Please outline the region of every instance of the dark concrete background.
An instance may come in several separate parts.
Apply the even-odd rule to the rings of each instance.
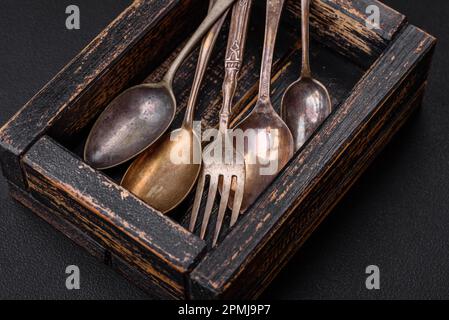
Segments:
[[[386,3],[406,14],[410,21],[438,37],[440,42],[435,58],[426,100],[423,107],[401,131],[350,193],[287,266],[264,294],[265,299],[449,299],[449,105],[449,69],[445,55],[449,48],[448,30],[449,2],[444,0],[387,0]],[[94,37],[129,4],[131,0],[0,0],[0,125],[4,123]],[[113,271],[90,256],[33,214],[9,198],[4,178],[0,178],[0,299],[146,299],[145,295]],[[81,268],[81,291],[68,291],[65,287],[65,267],[73,263]],[[81,9],[81,31],[65,30],[65,7],[76,3]],[[381,272],[381,291],[369,291],[365,289],[365,268],[372,264],[379,265]]]

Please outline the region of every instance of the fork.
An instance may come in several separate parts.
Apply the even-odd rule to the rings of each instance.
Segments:
[[[216,246],[219,237],[232,189],[234,193],[230,226],[234,226],[238,219],[243,199],[245,178],[245,167],[243,155],[234,148],[232,135],[229,129],[233,98],[236,92],[238,75],[242,64],[242,58],[246,41],[249,17],[253,0],[239,0],[234,6],[230,28],[225,61],[225,74],[222,91],[223,95],[223,104],[220,112],[219,133],[215,140],[204,149],[203,156],[203,164],[198,183],[189,228],[193,233],[197,221],[206,179],[209,176],[209,189],[200,234],[201,239],[205,238],[217,192],[220,185],[221,189],[221,198],[212,245]]]

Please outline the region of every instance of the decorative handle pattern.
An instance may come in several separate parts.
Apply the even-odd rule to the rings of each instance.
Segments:
[[[252,4],[252,0],[239,0],[234,6],[232,14],[232,18],[230,28],[226,55],[225,64],[225,74],[222,91],[223,93],[223,106],[220,115],[220,123],[219,127],[221,132],[225,133],[229,126],[230,116],[232,112],[232,105],[236,90],[237,87],[238,77],[242,65],[247,35],[248,25]]]

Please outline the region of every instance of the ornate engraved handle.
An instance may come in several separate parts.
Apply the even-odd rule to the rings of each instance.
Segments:
[[[238,77],[241,68],[246,41],[249,18],[253,0],[240,0],[233,6],[232,18],[230,28],[225,63],[225,74],[222,91],[223,93],[223,105],[220,114],[220,130],[223,134],[228,129],[234,95],[237,87]]]

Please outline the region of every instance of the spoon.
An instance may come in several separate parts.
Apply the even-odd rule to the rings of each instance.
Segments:
[[[302,36],[303,58],[301,75],[300,79],[292,84],[286,91],[282,100],[282,104],[281,113],[284,120],[290,129],[294,138],[296,151],[301,148],[314,132],[329,115],[332,110],[331,100],[328,92],[325,86],[313,78],[310,65],[309,56],[309,30],[310,8],[310,0],[302,0]]]
[[[259,96],[255,107],[252,111],[241,123],[237,125],[234,131],[244,135],[244,153],[246,173],[244,196],[241,211],[244,212],[268,186],[287,163],[293,155],[293,139],[290,131],[286,125],[273,108],[270,97],[271,77],[271,72],[273,61],[273,56],[278,28],[283,7],[285,0],[267,0],[267,10],[265,40],[262,61],[259,90]],[[236,144],[238,149],[239,143]]]
[[[219,0],[214,5],[205,19],[174,61],[162,81],[158,83],[145,83],[131,88],[125,91],[113,100],[100,116],[93,127],[87,140],[84,152],[84,160],[93,167],[100,170],[107,169],[125,163],[139,154],[149,147],[163,135],[173,121],[176,109],[176,101],[173,91],[173,81],[179,67],[203,36],[236,0]]]
[[[181,128],[165,134],[160,141],[145,151],[131,164],[122,181],[121,185],[158,211],[165,214],[179,205],[191,191],[199,175],[201,168],[201,141],[194,129],[193,120],[195,106],[201,83],[203,78],[215,43],[227,15],[225,13],[208,33],[202,44],[199,57],[193,85],[187,106],[185,117]],[[219,0],[210,0],[211,6]]]

